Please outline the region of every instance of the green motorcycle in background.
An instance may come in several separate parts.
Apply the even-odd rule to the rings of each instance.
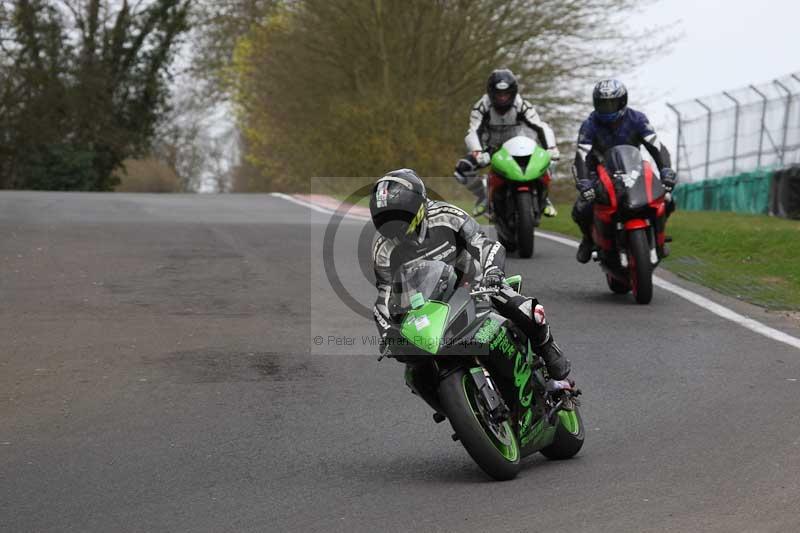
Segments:
[[[537,145],[536,141],[526,136],[520,135],[507,140],[501,148],[493,153],[487,183],[487,195],[493,214],[493,220],[499,240],[510,253],[518,249],[521,258],[530,258],[534,253],[534,229],[539,225],[545,206],[546,195],[550,177],[549,169],[551,161],[549,153]]]
[[[434,409],[433,419],[438,423],[448,419],[454,431],[453,439],[461,442],[475,462],[495,480],[509,480],[517,475],[522,457],[539,452],[552,459],[566,459],[578,453],[584,441],[584,429],[576,398],[580,393],[570,382],[549,379],[542,359],[534,353],[527,339],[517,326],[494,311],[489,298],[498,289],[459,285],[453,268],[444,262],[423,260],[403,267],[395,277],[390,311],[396,321],[385,339],[387,355],[407,364],[406,381],[408,386]],[[514,276],[505,281],[519,292],[522,278]]]

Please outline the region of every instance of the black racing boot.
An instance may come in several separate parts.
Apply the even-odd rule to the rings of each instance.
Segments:
[[[594,246],[591,237],[584,235],[579,245],[578,250],[576,254],[576,258],[578,262],[584,264],[588,262],[591,258]]]
[[[476,203],[472,215],[476,218],[484,214],[488,216],[490,215],[486,187],[482,177],[478,176],[474,176],[471,180],[466,183],[467,188],[476,198]]]
[[[488,199],[484,196],[477,199],[472,215],[476,218],[487,213],[489,207],[488,204]]]
[[[544,360],[550,377],[557,380],[562,380],[569,374],[571,363],[566,359],[554,340],[546,320],[544,307],[540,305],[536,299],[520,295],[509,286],[501,288],[499,292],[491,296],[492,304],[499,313],[516,324],[528,338],[534,352]]]
[[[579,216],[574,207],[573,212],[573,219],[576,223],[581,231],[582,237],[576,256],[577,262],[584,264],[590,260],[594,249],[594,243],[592,237],[592,225],[591,220],[586,220],[584,216]]]
[[[571,363],[563,354],[563,353],[551,336],[545,344],[533,349],[545,362],[549,377],[556,380],[562,380],[567,377],[571,369]]]

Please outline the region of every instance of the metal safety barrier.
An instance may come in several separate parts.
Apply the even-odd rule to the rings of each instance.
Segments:
[[[800,162],[800,73],[794,73],[771,82],[723,92],[705,97],[667,105],[678,118],[678,136],[675,165],[683,183],[690,183],[736,175],[761,169],[778,169]]]

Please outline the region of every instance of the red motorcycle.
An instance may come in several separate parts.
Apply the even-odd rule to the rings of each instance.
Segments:
[[[665,241],[666,205],[670,194],[655,175],[649,162],[644,161],[638,148],[626,145],[612,148],[605,155],[605,164],[597,167],[598,179],[595,189],[594,215],[592,234],[597,251],[592,257],[600,263],[606,275],[608,286],[615,293],[624,294],[632,290],[636,303],[647,304],[652,300],[653,286],[652,277],[653,271],[663,257],[663,249]]]

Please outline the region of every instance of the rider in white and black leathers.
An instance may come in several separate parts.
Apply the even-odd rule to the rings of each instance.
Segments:
[[[420,260],[440,260],[454,267],[459,276],[459,281],[479,281],[482,285],[501,289],[491,300],[498,312],[516,323],[528,337],[535,352],[545,360],[549,375],[555,379],[562,379],[569,373],[570,365],[554,341],[542,307],[535,299],[522,296],[504,283],[505,250],[501,244],[486,237],[475,220],[461,209],[445,202],[428,200],[423,182],[412,169],[401,169],[390,172],[376,182],[371,192],[370,207],[372,220],[379,234],[373,248],[373,263],[378,294],[373,310],[375,321],[382,338],[386,336],[393,321],[390,306],[393,275],[403,265]]]
[[[456,166],[456,179],[467,187],[477,198],[476,213],[480,213],[485,209],[487,200],[484,184],[477,172],[477,168],[488,165],[490,154],[500,148],[504,142],[515,136],[522,135],[537,139],[540,146],[547,149],[553,161],[557,161],[560,157],[554,132],[550,126],[541,119],[531,103],[518,94],[518,83],[513,73],[507,69],[499,69],[492,72],[487,82],[487,92],[474,105],[470,114],[469,128],[465,140],[468,153]],[[554,217],[555,211],[548,199],[548,207],[545,211],[545,215]]]

